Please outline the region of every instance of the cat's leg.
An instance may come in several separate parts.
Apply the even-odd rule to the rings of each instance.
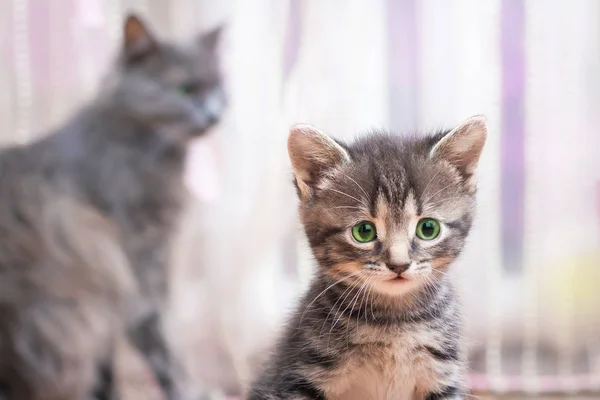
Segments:
[[[184,388],[185,377],[183,367],[172,351],[165,335],[162,323],[162,318],[158,312],[154,312],[132,327],[129,331],[129,336],[133,344],[140,352],[148,364],[158,384],[166,396],[170,400],[182,400],[187,398]]]
[[[120,397],[116,383],[114,360],[112,356],[110,360],[101,364],[98,369],[96,386],[92,395],[91,400],[120,400]]]
[[[129,334],[131,341],[140,352],[148,364],[157,382],[168,400],[222,400],[226,397],[219,391],[198,390],[191,385],[181,359],[177,356],[177,352],[171,347],[164,331],[162,316],[156,312],[145,318],[131,330]]]

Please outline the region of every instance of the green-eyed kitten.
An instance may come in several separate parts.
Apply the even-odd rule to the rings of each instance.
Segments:
[[[463,382],[465,362],[461,348],[461,317],[451,280],[446,274],[448,267],[461,252],[474,217],[476,184],[475,171],[487,136],[486,119],[477,115],[452,130],[425,137],[405,137],[380,133],[367,135],[350,144],[339,143],[313,127],[302,125],[293,127],[287,143],[300,202],[300,217],[318,267],[309,289],[300,303],[262,376],[252,387],[249,398],[255,400],[341,399],[345,400],[452,399],[465,397]]]

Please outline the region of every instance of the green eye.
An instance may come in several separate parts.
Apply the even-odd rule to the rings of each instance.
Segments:
[[[376,237],[376,229],[374,224],[367,221],[363,221],[358,223],[352,227],[352,235],[355,240],[361,243],[365,243],[373,241]]]
[[[191,93],[188,86],[182,85],[177,88],[179,94],[183,96],[187,96]]]
[[[197,88],[197,85],[190,83],[186,83],[188,84],[183,84],[178,86],[177,91],[183,96],[188,96],[196,92]]]
[[[424,240],[432,240],[438,237],[440,233],[441,228],[440,223],[436,219],[428,218],[423,218],[418,222],[416,230],[416,235],[420,238]]]

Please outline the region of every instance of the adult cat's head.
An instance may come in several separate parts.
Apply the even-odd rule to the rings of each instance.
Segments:
[[[409,137],[380,133],[368,134],[349,145],[336,141],[312,126],[299,125],[292,128],[288,142],[288,148],[295,176],[296,187],[300,200],[300,214],[312,251],[319,264],[320,272],[328,275],[337,281],[343,278],[347,282],[367,282],[382,294],[398,295],[439,279],[461,251],[473,220],[476,185],[475,171],[486,139],[487,130],[485,117],[476,116],[452,130],[429,136]]]
[[[226,97],[222,85],[217,48],[221,34],[221,27],[199,36],[186,45],[181,45],[160,41],[138,17],[129,14],[124,24],[122,48],[117,63],[104,87],[104,98],[113,109],[135,119],[140,123],[164,135],[175,142],[182,142],[202,134],[218,122],[226,106]]]

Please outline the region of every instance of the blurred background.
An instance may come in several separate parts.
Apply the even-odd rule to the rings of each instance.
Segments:
[[[186,180],[197,200],[181,230],[173,258],[172,334],[185,352],[194,378],[237,396],[257,370],[257,365],[311,274],[312,262],[296,220],[296,202],[285,146],[288,127],[295,122],[310,122],[337,138],[348,139],[375,127],[402,133],[452,126],[473,114],[486,114],[491,130],[480,169],[479,214],[466,251],[453,271],[459,284],[466,313],[472,367],[470,377],[471,387],[482,392],[567,393],[600,391],[600,57],[600,1],[589,0],[192,0],[5,0],[0,3],[0,143],[28,142],[61,123],[93,94],[120,43],[124,12],[135,10],[164,36],[181,39],[223,23],[228,27],[220,50],[231,103],[228,114],[217,130],[191,147]],[[138,391],[145,383],[143,366],[126,347],[122,368],[136,400],[151,397]]]

